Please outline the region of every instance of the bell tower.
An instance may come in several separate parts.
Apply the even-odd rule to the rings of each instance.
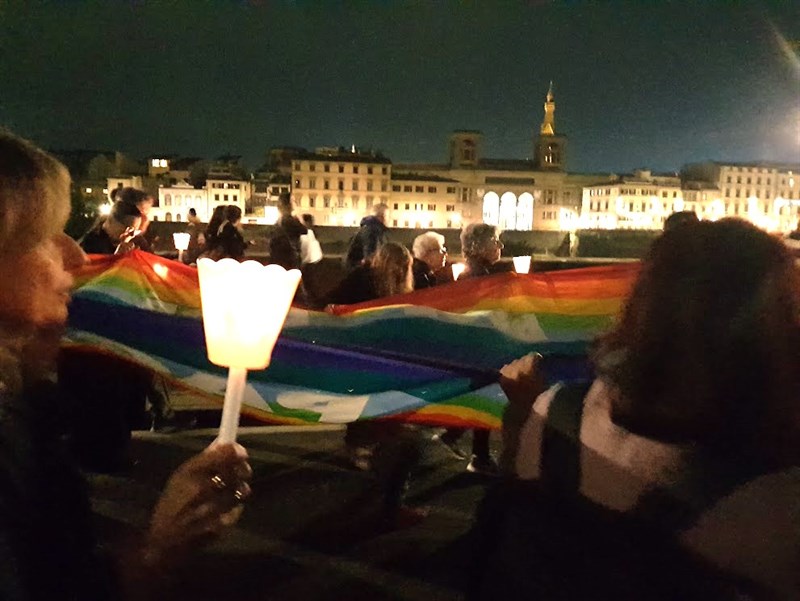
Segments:
[[[555,104],[552,81],[551,80],[544,105],[544,116],[540,127],[538,136],[534,136],[534,161],[537,168],[543,170],[563,170],[566,162],[566,136],[557,134],[555,126]]]
[[[483,136],[481,132],[472,130],[458,130],[451,133],[449,144],[449,162],[451,168],[476,168],[480,162],[482,151]]]

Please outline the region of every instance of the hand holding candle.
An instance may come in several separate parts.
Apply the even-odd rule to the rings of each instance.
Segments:
[[[276,265],[264,266],[254,261],[238,262],[231,259],[214,260],[203,258],[197,261],[202,305],[202,311],[208,357],[212,363],[230,368],[218,440],[223,443],[235,441],[248,369],[264,369],[269,365],[272,353],[301,277],[300,271],[295,269],[287,271]]]

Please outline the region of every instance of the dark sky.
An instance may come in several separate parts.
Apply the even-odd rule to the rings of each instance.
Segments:
[[[549,81],[555,81],[557,129],[570,137],[568,168],[572,171],[628,171],[639,166],[673,171],[686,162],[703,159],[800,161],[800,52],[780,40],[800,40],[800,1],[760,2],[629,2],[625,3],[312,1],[296,2],[31,2],[0,0],[0,123],[46,147],[118,149],[139,157],[159,152],[208,157],[238,153],[254,168],[270,146],[362,145],[381,149],[395,162],[446,160],[446,138],[453,129],[482,129],[487,157],[530,158],[532,132],[542,120],[542,105]]]

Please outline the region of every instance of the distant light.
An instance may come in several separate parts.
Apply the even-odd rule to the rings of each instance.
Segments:
[[[277,206],[268,206],[264,208],[264,213],[265,223],[270,225],[274,225],[277,221],[280,215]]]
[[[459,276],[463,273],[467,266],[463,263],[453,263],[452,266],[453,279],[458,281]]]
[[[98,211],[100,215],[104,216],[108,216],[110,213],[112,209],[112,205],[108,203],[107,204],[103,204],[98,207]]]
[[[109,189],[105,188],[103,190],[103,194],[107,195],[109,191],[107,190]]]
[[[88,187],[84,189],[87,194],[91,194],[92,192],[92,188]]]

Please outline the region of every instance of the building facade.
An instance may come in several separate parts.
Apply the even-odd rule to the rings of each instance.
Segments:
[[[502,230],[651,229],[662,229],[665,218],[675,211],[692,210],[702,219],[718,219],[728,216],[742,217],[769,231],[786,232],[796,229],[800,213],[800,164],[702,162],[686,165],[679,174],[655,174],[642,168],[629,175],[568,173],[567,169],[567,137],[556,129],[556,103],[551,82],[544,101],[542,122],[532,132],[532,159],[485,158],[483,133],[473,130],[457,130],[450,135],[447,146],[448,162],[395,164],[380,153],[339,147],[321,147],[311,151],[295,147],[272,148],[264,166],[253,176],[246,176],[236,156],[219,157],[208,171],[203,188],[198,188],[199,159],[178,159],[172,156],[152,157],[147,164],[147,175],[108,177],[106,190],[129,185],[150,191],[157,189],[158,202],[153,210],[153,219],[185,221],[190,207],[206,222],[216,206],[233,203],[242,209],[245,222],[274,224],[279,215],[277,207],[279,194],[290,192],[298,213],[310,213],[318,225],[354,226],[379,203],[389,206],[388,223],[393,227],[425,229],[458,228],[473,221],[498,225]],[[111,157],[95,158],[97,173],[110,170]],[[96,193],[95,187],[86,185],[85,194]]]
[[[394,166],[394,178],[429,177],[451,182],[456,195],[455,203],[444,203],[445,207],[456,205],[456,211],[441,211],[431,219],[436,223],[467,223],[480,221],[498,226],[502,229],[523,231],[538,230],[572,230],[578,227],[583,185],[611,179],[612,175],[574,174],[566,172],[566,136],[557,133],[555,122],[555,101],[551,83],[545,100],[543,121],[533,136],[533,159],[496,159],[483,157],[483,136],[480,131],[464,130],[453,132],[448,143],[449,160],[447,164],[399,164]],[[407,197],[407,185],[403,185],[403,200],[392,204],[415,206],[441,205],[428,198],[424,184],[413,186],[413,195]],[[418,220],[404,216],[398,222],[432,221],[422,214]],[[393,179],[393,195],[398,193]]]
[[[696,210],[695,202],[686,202],[678,175],[653,175],[649,170],[637,170],[631,175],[621,176],[612,181],[598,182],[583,187],[582,202],[579,223],[580,229],[646,229],[655,230],[662,229],[664,221],[673,211]]]
[[[390,183],[392,175],[392,165],[389,159],[377,153],[361,152],[354,147],[349,151],[342,148],[318,148],[313,152],[307,152],[297,156],[292,162],[291,181],[292,198],[299,213],[310,213],[318,225],[354,226],[358,224],[363,216],[371,212],[373,206],[379,204],[389,204],[391,197]]]
[[[702,218],[717,218],[728,216],[744,218],[769,231],[788,232],[796,228],[800,214],[800,164],[756,163],[728,163],[709,161],[685,165],[682,173],[686,187],[704,185],[716,188],[718,193],[710,205],[697,212]]]

